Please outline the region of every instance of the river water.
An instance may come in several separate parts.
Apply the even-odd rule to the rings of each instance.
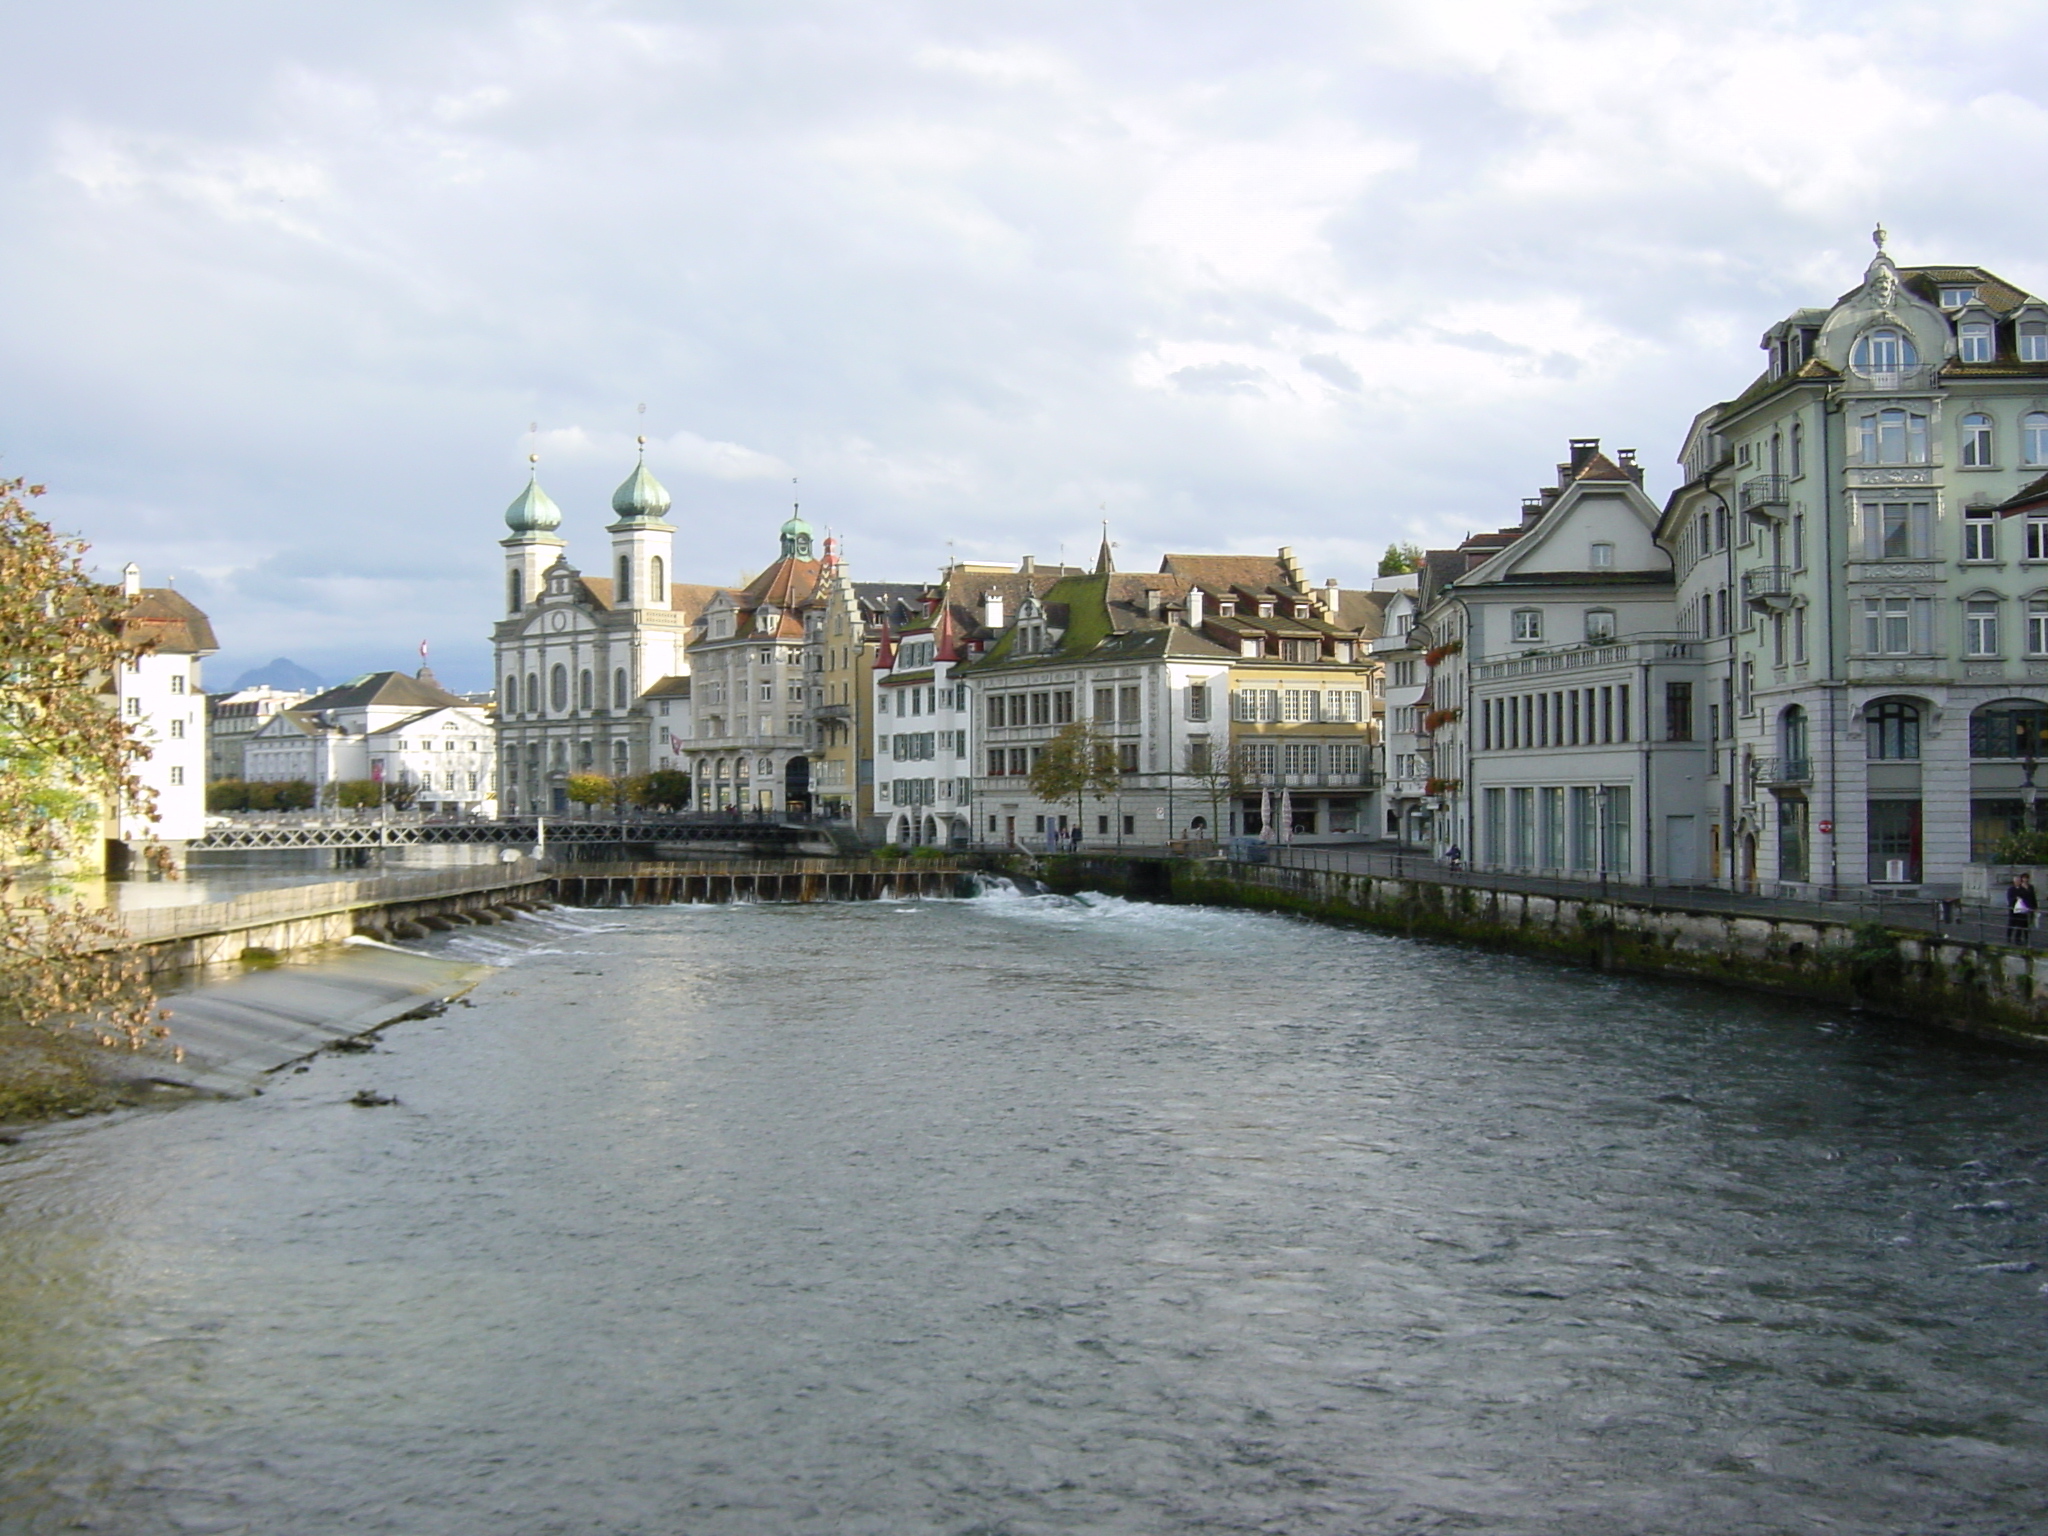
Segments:
[[[0,1530],[283,1533],[1014,1536],[1048,1533],[2038,1532],[2048,1474],[2042,1221],[2048,1063],[1929,1033],[1730,994],[1610,978],[1252,914],[997,895],[974,901],[567,912],[437,942],[498,963],[466,1007],[392,1028],[375,1054],[323,1057],[254,1098],[62,1127],[0,1152]]]

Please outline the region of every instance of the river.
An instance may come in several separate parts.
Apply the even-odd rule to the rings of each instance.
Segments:
[[[1254,914],[998,894],[974,901],[576,911],[434,941],[495,966],[465,1005],[390,1029],[375,1054],[323,1056],[258,1096],[49,1129],[0,1154],[0,1530],[491,1536],[1038,1536],[1043,1533],[2035,1532],[2048,1475],[2042,1221],[2048,1063],[1933,1033],[1750,997],[1597,975]]]

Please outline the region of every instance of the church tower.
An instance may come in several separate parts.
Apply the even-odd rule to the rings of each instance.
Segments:
[[[644,462],[645,436],[639,438],[641,458],[632,475],[614,493],[611,505],[618,519],[606,529],[612,536],[613,609],[667,610],[671,605],[673,527],[663,520],[672,503],[668,493],[648,470]]]
[[[506,510],[505,519],[512,533],[500,543],[506,551],[506,613],[515,616],[539,597],[546,569],[565,553],[565,544],[555,533],[563,518],[559,508],[539,485],[537,477],[537,455],[529,455],[530,483]]]

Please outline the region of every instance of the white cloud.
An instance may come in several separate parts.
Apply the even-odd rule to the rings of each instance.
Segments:
[[[1696,409],[1743,386],[1767,323],[1853,284],[1880,216],[1904,259],[1978,260],[2040,290],[2048,220],[2007,171],[1958,172],[1958,146],[1983,146],[1994,168],[2035,164],[2048,146],[2030,7],[1737,0],[1713,9],[1572,0],[1280,0],[1257,15],[1215,6],[1003,9],[866,4],[672,10],[628,0],[462,0],[424,9],[367,0],[338,28],[280,9],[238,27],[142,12],[119,34],[50,7],[12,38],[14,135],[0,155],[12,227],[0,254],[7,464],[42,479],[115,567],[133,550],[204,589],[230,653],[362,671],[431,614],[437,669],[482,668],[503,508],[521,482],[530,420],[576,556],[588,563],[646,400],[650,463],[674,492],[686,547],[712,578],[761,565],[792,494],[877,578],[932,570],[944,552],[1089,549],[1106,502],[1129,564],[1153,544],[1250,548],[1286,539],[1355,580],[1389,539],[1500,523],[1576,434],[1642,447],[1655,477]]]

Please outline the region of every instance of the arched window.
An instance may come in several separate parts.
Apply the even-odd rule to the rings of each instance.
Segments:
[[[584,710],[592,709],[594,702],[594,686],[592,672],[588,669],[582,669],[579,674],[578,685],[578,697],[579,707]]]
[[[506,675],[502,698],[502,708],[508,712],[518,712],[522,706],[517,675]]]
[[[650,562],[650,570],[648,600],[655,603],[665,602],[666,591],[664,560],[659,556],[653,556]]]
[[[2048,656],[2048,596],[2034,596],[2027,601],[2027,650],[2031,656]]]
[[[1918,365],[1917,351],[1910,337],[1896,328],[1881,327],[1866,333],[1858,339],[1852,352],[1851,365],[1857,372],[1867,375],[1893,373]]]
[[[623,740],[615,740],[612,745],[612,756],[615,775],[623,775],[626,770],[628,754],[628,744]]]
[[[558,713],[566,712],[569,707],[569,679],[566,667],[558,663],[552,667],[550,675],[550,703],[553,710]]]
[[[1966,322],[1958,327],[1958,361],[1965,363],[1989,363],[1993,357],[1993,328],[1988,322]]]
[[[2035,466],[2048,464],[2048,412],[2028,412],[2021,420],[2021,445],[2023,462]]]
[[[526,675],[524,694],[524,710],[528,713],[536,713],[540,708],[540,688],[537,674],[531,673]]]
[[[2036,701],[2006,700],[1981,707],[1972,714],[1970,730],[1970,750],[1972,758],[2035,758],[2048,756],[2048,706]]]
[[[586,739],[578,742],[578,763],[580,767],[589,768],[593,766],[595,761],[595,746],[591,740]]]
[[[617,563],[617,580],[616,603],[621,606],[632,603],[632,562],[629,554],[620,554]]]
[[[1789,474],[1793,477],[1803,476],[1804,470],[1804,445],[1803,424],[1796,422],[1791,425],[1789,435]]]
[[[1982,413],[1970,413],[1963,416],[1960,423],[1960,464],[1965,467],[1989,468],[1994,464],[1993,422],[1989,415]]]
[[[625,668],[616,668],[613,677],[613,707],[618,710],[625,710],[629,705],[627,674]]]
[[[1780,750],[1784,759],[1803,768],[1809,757],[1808,717],[1803,707],[1794,704],[1783,711],[1780,718]]]
[[[508,613],[517,614],[524,605],[523,572],[516,568],[508,572]]]

